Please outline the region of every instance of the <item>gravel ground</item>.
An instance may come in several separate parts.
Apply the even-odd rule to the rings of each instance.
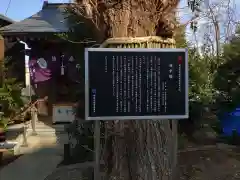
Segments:
[[[178,157],[179,166],[178,164],[179,170],[179,174],[178,179],[185,180],[240,180],[240,148],[228,148],[223,148],[225,149],[214,148],[206,150],[198,150],[187,152],[183,152],[179,153],[179,159]]]

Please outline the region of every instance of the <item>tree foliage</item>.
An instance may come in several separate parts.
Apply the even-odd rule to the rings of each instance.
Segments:
[[[3,112],[3,118],[0,123],[6,124],[11,117],[23,106],[23,102],[21,98],[21,94],[22,84],[18,82],[15,78],[9,77],[8,77],[6,72],[8,71],[5,65],[2,67],[3,73],[3,79],[0,90],[0,101],[1,109],[0,111]],[[4,60],[5,64],[7,62],[6,57]]]
[[[190,101],[199,102],[204,103],[202,104],[207,104],[211,103],[214,99],[214,88],[212,84],[214,73],[212,70],[212,67],[214,63],[213,59],[215,58],[210,56],[207,53],[202,55],[201,55],[196,47],[191,46],[191,45],[187,40],[185,34],[185,29],[186,28],[182,27],[175,36],[177,48],[188,48],[188,52],[189,72],[189,95]]]
[[[239,106],[240,102],[240,65],[239,67],[240,61],[240,28],[237,28],[235,34],[229,42],[229,43],[224,44],[223,49],[223,53],[221,57],[222,61],[217,70],[217,72],[214,81],[214,85],[218,91],[220,95],[219,98],[218,96],[220,108],[225,110],[230,111],[237,106]]]
[[[176,44],[178,48],[187,48],[188,50],[189,77],[189,116],[190,116],[187,120],[183,120],[179,121],[179,127],[180,133],[184,133],[190,138],[192,138],[193,134],[197,129],[201,128],[201,124],[206,123],[207,119],[206,117],[208,114],[209,109],[212,109],[212,107],[215,102],[216,96],[217,96],[217,92],[214,87],[213,82],[216,72],[215,68],[217,67],[216,63],[215,56],[212,56],[205,48],[205,53],[201,54],[199,53],[199,49],[193,45],[189,42],[187,40],[185,33],[185,27],[183,26],[177,32],[175,36]]]

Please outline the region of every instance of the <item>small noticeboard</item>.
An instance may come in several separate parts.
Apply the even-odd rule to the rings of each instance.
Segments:
[[[67,104],[68,103],[64,104],[54,104],[53,107],[53,123],[70,123],[74,121],[75,119],[75,115],[73,111],[73,105],[71,104]]]
[[[187,49],[138,49],[104,48],[90,48],[85,50],[85,106],[86,110],[85,115],[86,120],[119,120],[142,119],[179,119],[188,118],[188,74]]]

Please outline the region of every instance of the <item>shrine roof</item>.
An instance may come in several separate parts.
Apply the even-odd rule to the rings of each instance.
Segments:
[[[41,10],[35,14],[30,17],[23,20],[4,27],[0,29],[0,32],[4,35],[10,34],[33,33],[41,33],[48,32],[52,33],[63,32],[68,32],[69,30],[69,26],[67,20],[66,12],[65,10],[68,4],[69,3],[49,3],[45,2]]]
[[[3,26],[8,25],[13,23],[15,22],[11,19],[7,17],[2,14],[0,14],[0,27]]]

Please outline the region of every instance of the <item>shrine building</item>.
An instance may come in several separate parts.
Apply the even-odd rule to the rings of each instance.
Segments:
[[[25,50],[23,46],[21,52],[25,52],[29,57],[28,65],[31,79],[31,86],[37,99],[41,99],[47,96],[47,103],[40,105],[45,107],[46,111],[41,113],[52,117],[54,106],[60,105],[70,105],[77,101],[77,93],[84,93],[84,81],[83,77],[84,57],[84,49],[87,45],[83,43],[73,43],[61,37],[65,34],[69,34],[74,25],[69,22],[67,13],[66,12],[66,8],[71,4],[67,3],[49,3],[45,1],[41,10],[30,17],[19,22],[15,22],[0,29],[0,32],[3,36],[5,40],[14,42],[18,41],[18,42],[22,41],[26,43],[31,50]],[[23,59],[21,59],[23,65],[25,64]],[[83,26],[83,30],[87,28]]]

